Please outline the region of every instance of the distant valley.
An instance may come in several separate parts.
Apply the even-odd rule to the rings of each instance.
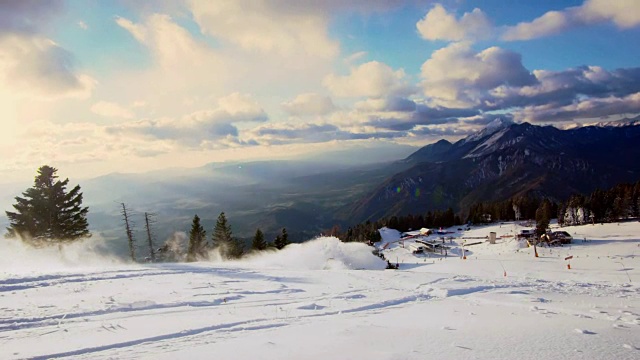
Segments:
[[[248,240],[259,227],[265,232],[267,240],[271,240],[285,226],[294,242],[308,240],[337,224],[343,228],[368,220],[375,220],[394,215],[423,214],[431,210],[443,210],[449,207],[462,214],[474,202],[502,200],[525,194],[562,200],[574,193],[586,193],[598,187],[605,188],[624,181],[632,182],[640,178],[640,128],[637,120],[605,124],[561,131],[555,127],[495,121],[479,132],[454,143],[443,140],[426,146],[399,160],[375,162],[380,155],[373,152],[360,164],[337,161],[341,156],[326,156],[313,159],[224,163],[212,163],[196,169],[172,169],[140,174],[111,174],[79,182],[84,192],[85,204],[90,207],[89,220],[92,230],[97,231],[122,253],[126,251],[120,203],[126,203],[134,222],[134,233],[144,256],[146,236],[143,230],[145,212],[153,214],[155,241],[159,245],[177,231],[186,231],[194,215],[199,214],[207,232],[211,231],[220,212],[226,213],[235,235]],[[25,189],[4,188],[3,201],[10,201],[9,190],[15,196]]]

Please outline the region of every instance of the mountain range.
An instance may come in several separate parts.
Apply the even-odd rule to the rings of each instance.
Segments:
[[[402,214],[423,214],[429,210],[452,208],[463,213],[472,203],[504,200],[515,196],[526,195],[550,198],[554,200],[564,200],[574,193],[588,193],[597,188],[607,188],[621,182],[636,182],[640,177],[640,120],[635,119],[562,130],[552,126],[538,126],[527,123],[518,124],[498,119],[479,132],[453,143],[444,140],[425,146],[401,161],[410,167],[393,175],[345,211],[355,222]]]
[[[248,240],[257,228],[261,228],[269,241],[285,226],[292,241],[305,241],[336,224],[344,228],[362,222],[395,215],[423,214],[431,210],[444,210],[451,207],[462,216],[472,203],[501,200],[525,194],[562,201],[574,193],[588,193],[597,188],[607,188],[621,182],[636,182],[640,176],[640,118],[563,130],[553,127],[496,120],[480,131],[454,143],[442,140],[418,149],[404,149],[406,155],[402,160],[375,162],[385,156],[364,149],[358,157],[370,161],[366,163],[343,162],[343,154],[296,160],[214,163],[195,169],[170,169],[140,174],[111,174],[80,182],[86,203],[90,208],[89,219],[92,229],[114,244],[118,252],[126,253],[126,244],[120,211],[122,202],[130,209],[139,241],[145,238],[143,213],[154,213],[156,241],[161,243],[175,232],[188,230],[192,217],[198,213],[207,231],[211,231],[220,212],[225,212],[236,235]],[[7,203],[25,187],[6,188],[9,193],[0,194]]]

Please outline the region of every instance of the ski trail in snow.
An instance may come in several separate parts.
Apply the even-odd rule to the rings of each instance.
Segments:
[[[415,266],[409,264],[397,271],[375,271],[275,269],[241,268],[239,264],[170,264],[114,267],[100,271],[95,270],[0,277],[0,359],[29,358],[39,359],[65,357],[100,359],[205,357],[211,350],[226,354],[241,354],[256,359],[264,350],[267,359],[304,358],[301,353],[285,356],[301,337],[304,345],[319,344],[318,354],[303,353],[315,358],[339,354],[341,338],[363,345],[360,333],[368,339],[385,339],[390,331],[407,331],[413,336],[393,339],[393,343],[370,342],[358,349],[373,358],[382,353],[408,359],[436,358],[506,358],[508,353],[489,349],[491,341],[483,332],[499,333],[501,345],[514,351],[522,359],[533,359],[528,352],[528,340],[546,341],[537,357],[553,358],[556,349],[570,359],[589,358],[634,358],[638,353],[640,327],[640,283],[629,281],[622,268],[634,279],[638,276],[638,257],[625,258],[624,268],[596,250],[589,254],[576,254],[569,272],[566,267],[556,249],[542,251],[544,258],[534,260],[529,254],[512,251],[505,260],[498,256],[491,246],[475,248],[480,259],[445,259],[430,264]],[[497,259],[503,260],[510,277],[503,276]],[[315,333],[314,337],[304,340],[305,331]],[[630,251],[610,251],[617,257]]]
[[[29,357],[29,359],[37,360],[84,355],[110,350],[130,347],[142,344],[157,342],[168,340],[175,340],[181,338],[194,336],[202,333],[223,330],[228,332],[235,331],[247,331],[262,330],[284,326],[287,324],[275,324],[253,325],[267,319],[254,320],[210,326],[201,328],[187,330],[183,330],[179,332],[155,336],[101,346],[91,347],[59,353],[49,354]],[[248,324],[252,324],[249,326],[243,326]]]

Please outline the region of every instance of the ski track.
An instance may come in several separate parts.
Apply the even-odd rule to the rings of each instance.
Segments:
[[[486,358],[486,354],[505,354],[486,351],[469,330],[484,331],[487,323],[504,316],[504,326],[518,325],[503,335],[515,334],[522,327],[533,330],[537,339],[559,348],[574,341],[567,358],[580,358],[582,351],[600,358],[606,354],[619,358],[635,358],[640,350],[637,336],[640,332],[640,288],[638,281],[638,247],[634,240],[607,251],[578,246],[569,272],[562,259],[570,249],[539,249],[540,257],[535,265],[522,249],[503,247],[477,247],[478,259],[404,263],[401,271],[310,270],[241,268],[242,264],[213,264],[209,263],[122,265],[105,268],[70,268],[42,275],[21,273],[0,277],[0,359],[41,359],[58,358],[103,359],[152,357],[156,355],[191,354],[196,349],[216,348],[248,338],[261,339],[271,330],[292,335],[309,327],[330,330],[337,324],[350,324],[355,340],[360,326],[367,327],[368,336],[385,336],[383,331],[395,329],[397,315],[400,323],[411,328],[414,318],[421,319],[430,331],[444,330],[452,335],[428,334],[414,342],[419,352],[397,348],[387,350],[401,358],[417,359],[414,353],[424,355],[428,349],[417,346],[436,338],[441,341],[452,336],[451,356],[459,358]],[[518,340],[510,345],[523,355],[529,355]],[[422,330],[421,323],[412,328],[415,336]],[[404,249],[394,249],[401,261]],[[553,332],[546,331],[544,323],[552,326]]]
[[[303,287],[289,287],[302,284],[295,278],[266,276],[248,270],[207,269],[128,270],[86,274],[62,274],[2,280],[6,287],[17,287],[21,290],[37,289],[43,286],[64,288],[74,283],[108,280],[123,282],[142,277],[171,276],[188,273],[212,276],[206,285],[191,286],[192,290],[202,291],[192,296],[217,297],[212,300],[157,303],[151,300],[110,306],[106,308],[72,312],[52,306],[38,307],[42,310],[53,310],[57,313],[41,316],[0,318],[0,334],[10,334],[1,338],[43,336],[59,331],[66,326],[93,324],[111,332],[122,331],[115,325],[106,326],[103,322],[162,313],[166,316],[181,312],[200,311],[212,308],[233,308],[233,310],[275,308],[275,318],[255,317],[240,321],[186,329],[125,341],[29,357],[35,359],[71,357],[94,357],[100,354],[129,356],[140,347],[176,348],[184,338],[192,338],[188,343],[192,345],[195,337],[213,334],[227,337],[238,331],[258,331],[290,325],[278,320],[286,319],[298,322],[307,319],[368,313],[378,313],[415,302],[434,301],[455,297],[474,303],[492,301],[475,295],[492,295],[525,297],[534,292],[538,294],[581,294],[598,297],[619,294],[621,290],[628,292],[630,296],[640,296],[640,289],[632,286],[622,289],[617,285],[582,282],[556,282],[538,279],[504,280],[489,280],[467,276],[438,277],[409,288],[402,288],[372,284],[371,288],[350,289],[348,284],[340,291],[320,295],[310,294]],[[552,301],[539,297],[522,304],[508,302],[507,306],[530,307],[532,311],[546,316],[559,314],[614,321],[618,330],[640,325],[640,318],[637,313],[630,311],[613,316],[607,313],[586,314],[550,305]],[[376,276],[352,272],[347,275],[359,281],[365,280],[376,281]],[[385,296],[384,300],[370,302],[368,294],[372,291]],[[257,289],[264,286],[271,287],[278,283],[277,289]],[[230,276],[253,281],[223,279]],[[13,312],[8,308],[0,308],[5,314]],[[594,334],[588,330],[581,330],[580,334]],[[217,293],[207,292],[213,287]],[[504,301],[493,301],[504,306]],[[408,276],[399,272],[397,276]],[[531,303],[546,305],[542,307]]]
[[[27,290],[44,287],[53,286],[69,283],[92,283],[98,281],[117,280],[131,278],[137,278],[159,276],[182,274],[212,274],[211,269],[185,268],[181,268],[174,266],[157,271],[145,269],[125,270],[118,270],[87,274],[78,273],[45,275],[33,277],[15,278],[0,280],[0,293],[14,291]],[[241,274],[245,275],[248,279],[265,279],[275,281],[282,280],[278,278],[266,278],[262,275],[253,271],[241,272],[235,269],[230,269],[218,268],[215,273],[216,276],[223,276],[232,277]]]

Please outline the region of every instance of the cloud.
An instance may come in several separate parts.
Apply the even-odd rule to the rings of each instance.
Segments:
[[[475,114],[455,114],[451,118],[462,118],[477,115],[482,111],[508,110],[513,112],[514,120],[543,122],[574,121],[581,118],[631,113],[636,109],[635,94],[640,92],[640,68],[619,69],[612,71],[596,66],[585,66],[559,71],[537,70],[531,72],[523,66],[519,54],[496,47],[492,47],[479,52],[474,51],[468,43],[455,43],[436,51],[422,66],[423,87],[428,109],[449,108],[466,109],[479,112]],[[433,121],[447,121],[447,117],[431,114],[427,118]],[[403,118],[406,127],[412,123]],[[416,126],[421,123],[414,119]],[[419,109],[414,116],[420,113]]]
[[[148,105],[146,101],[140,100],[136,100],[131,103],[131,107],[136,108],[142,108],[147,106]]]
[[[323,85],[329,89],[335,96],[344,97],[366,97],[379,98],[391,95],[401,96],[411,94],[414,90],[413,86],[410,84],[405,73],[402,69],[394,71],[391,67],[383,63],[375,61],[371,61],[358,66],[351,69],[351,73],[346,76],[337,76],[333,74],[327,75],[323,81]]]
[[[127,109],[115,103],[103,101],[99,101],[93,105],[90,109],[93,113],[106,117],[114,117],[119,118],[130,119],[134,117],[133,113]]]
[[[321,95],[314,93],[299,94],[294,100],[282,103],[282,106],[285,111],[291,115],[295,116],[324,115],[330,113],[336,108],[330,97]]]
[[[219,112],[219,117],[228,119],[229,122],[252,121],[267,121],[267,115],[260,105],[253,99],[251,95],[235,92],[218,100],[219,109],[215,112]]]
[[[582,98],[589,97],[597,98],[616,97],[623,97],[640,91],[640,68],[619,69],[611,71],[595,66],[583,66],[560,71],[535,70],[533,73],[537,80],[535,84],[529,86],[517,87],[501,86],[491,91],[492,100],[494,108],[505,108],[544,105],[556,107],[571,104]]]
[[[203,33],[229,42],[247,50],[253,50],[261,52],[275,52],[282,55],[289,56],[300,53],[325,58],[334,58],[339,52],[339,44],[328,36],[328,19],[317,11],[308,11],[302,6],[295,6],[295,2],[287,2],[292,8],[286,8],[283,1],[220,0],[215,2],[189,1],[189,7],[195,20]]]
[[[126,30],[138,41],[149,48],[154,56],[154,59],[170,77],[172,71],[183,75],[198,76],[202,77],[205,73],[202,69],[215,70],[216,75],[223,68],[219,54],[204,43],[196,40],[186,29],[178,25],[170,16],[162,14],[152,14],[142,23],[134,23],[126,18],[118,17],[114,20],[119,26]]]
[[[187,0],[188,6],[195,20],[203,33],[247,50],[265,53],[275,53],[287,57],[293,56],[316,57],[332,59],[340,53],[340,44],[329,35],[328,27],[331,19],[336,13],[355,12],[366,14],[374,12],[383,11],[404,5],[402,0],[360,0],[352,1],[330,0],[321,1],[313,0],[272,0],[266,1],[244,0],[225,0],[209,1]]]
[[[587,0],[581,8],[586,21],[591,21],[595,22],[602,21],[611,21],[621,28],[630,28],[640,25],[640,3],[636,1],[630,0],[613,1],[607,0]]]
[[[239,134],[238,128],[234,124],[244,122],[263,122],[268,120],[266,113],[249,95],[234,93],[218,100],[218,106],[214,109],[195,112],[180,118],[171,118],[149,119],[135,121],[106,127],[106,133],[116,136],[139,136],[148,140],[169,140],[191,148],[205,147],[209,148],[217,146],[223,147],[227,145],[240,142],[238,138]],[[222,141],[215,143],[216,139]]]
[[[262,137],[284,138],[289,139],[297,139],[314,137],[326,133],[335,133],[339,131],[337,126],[329,124],[318,124],[308,123],[306,124],[300,124],[296,125],[292,124],[273,124],[261,127],[255,130],[255,134]]]
[[[72,54],[49,39],[38,35],[8,34],[0,37],[0,83],[10,85],[11,91],[26,95],[47,98],[55,98],[68,97],[85,98],[89,97],[96,83],[94,79],[89,76],[76,72],[74,65],[74,59]]]
[[[348,1],[338,0],[326,0],[322,1],[312,0],[270,0],[261,5],[265,7],[270,7],[271,11],[292,14],[321,14],[327,16],[340,12],[356,12],[362,14],[369,14],[375,12],[384,12],[391,9],[399,7],[405,4],[405,0],[352,0]]]
[[[77,23],[78,27],[79,27],[84,30],[87,30],[89,28],[87,24],[83,21],[78,21]]]
[[[395,131],[378,131],[372,128],[355,127],[341,128],[336,125],[325,123],[302,123],[298,124],[276,123],[270,123],[253,130],[248,135],[257,143],[264,145],[281,145],[299,143],[318,143],[338,141],[363,140],[372,139],[391,139],[406,136],[406,133]]]
[[[412,100],[402,97],[388,97],[386,98],[371,98],[355,103],[354,108],[360,111],[371,112],[412,112],[416,110],[416,103]]]
[[[147,31],[146,26],[139,24],[134,24],[131,20],[121,17],[117,16],[115,19],[116,24],[117,24],[124,29],[131,33],[135,39],[142,43],[148,44],[147,39]],[[160,17],[159,20],[165,20],[170,19],[167,17]],[[160,15],[154,15],[157,16],[162,16]]]
[[[121,164],[121,159],[126,158],[128,163],[137,164],[129,169],[134,171],[138,165],[147,166],[139,159],[153,157],[158,167],[166,166],[160,159],[173,155],[175,161],[186,163],[193,159],[179,159],[186,154],[196,157],[210,149],[225,149],[257,145],[254,141],[241,139],[240,131],[235,124],[267,121],[267,116],[263,109],[249,95],[233,93],[219,99],[212,109],[193,112],[183,116],[121,121],[116,124],[103,125],[99,123],[90,121],[61,123],[49,121],[36,121],[25,127],[26,131],[21,135],[20,144],[10,156],[0,161],[2,169],[17,168],[21,169],[28,168],[51,162],[73,164],[90,162],[95,166],[109,162]],[[93,105],[94,110],[107,112],[111,116],[129,115],[123,107],[113,103],[99,102]]]
[[[18,1],[2,1],[0,5],[0,33],[4,32],[33,34],[37,32],[38,28],[48,23],[64,6],[63,0],[50,0],[46,1],[36,0],[22,0]]]
[[[496,47],[491,47],[480,52],[475,52],[468,43],[462,42],[460,43],[453,43],[446,47],[435,51],[429,59],[421,66],[422,83],[424,94],[428,96],[433,105],[456,108],[467,108],[476,107],[484,104],[488,97],[487,92],[502,85],[515,86],[523,86],[535,84],[536,79],[522,64],[520,54]]]
[[[184,113],[186,108],[192,110],[209,107],[208,100],[211,96],[222,96],[232,91],[268,94],[272,98],[286,94],[299,93],[317,85],[330,70],[334,64],[334,60],[295,54],[287,58],[277,52],[257,53],[252,50],[246,50],[220,38],[213,38],[206,34],[197,36],[167,15],[151,14],[136,22],[121,17],[115,19],[116,23],[147,49],[152,64],[144,70],[126,73],[108,82],[104,87],[110,87],[114,93],[122,90],[129,93],[129,99],[144,93],[149,111],[175,116]],[[120,99],[120,104],[130,100]]]
[[[522,22],[514,26],[508,27],[504,30],[502,39],[508,41],[528,40],[553,35],[573,28],[605,22],[612,22],[621,29],[631,28],[640,25],[640,2],[631,0],[609,1],[611,0],[587,0],[580,6],[567,8],[561,11],[550,11],[537,18],[530,22]]]
[[[419,136],[422,140],[426,137],[432,139],[442,139],[444,136],[449,138],[454,137],[458,138],[467,136],[474,133],[479,129],[472,127],[462,128],[458,126],[448,126],[444,127],[434,126],[424,126],[412,130],[409,135],[415,136]]]
[[[463,118],[476,115],[479,111],[472,109],[455,109],[440,107],[430,107],[423,104],[417,104],[415,111],[408,113],[401,114],[397,113],[388,115],[379,116],[374,116],[364,124],[380,129],[384,129],[398,131],[404,131],[411,130],[422,125],[436,125],[457,123],[459,118]]]
[[[466,13],[458,20],[440,4],[436,4],[416,25],[418,32],[423,39],[428,40],[434,40],[457,41],[473,39],[481,39],[487,37],[491,34],[493,26],[482,10],[476,8],[471,12]]]
[[[345,58],[344,59],[344,63],[351,66],[352,65],[363,59],[363,58],[367,56],[367,52],[365,51],[361,51],[353,53]]]
[[[48,99],[68,97],[85,98],[90,96],[96,81],[87,75],[78,73],[75,67],[74,58],[71,53],[40,33],[41,29],[62,9],[63,5],[62,1],[48,1],[26,0],[24,1],[4,1],[0,6],[0,93],[6,92],[15,95]]]
[[[528,106],[515,112],[513,117],[519,121],[538,122],[562,122],[573,121],[577,119],[584,118],[606,117],[614,115],[626,114],[635,114],[640,113],[640,92],[622,97],[617,97],[611,96],[604,98],[593,98],[581,100],[576,100],[573,104],[557,107],[549,104],[534,106]]]

